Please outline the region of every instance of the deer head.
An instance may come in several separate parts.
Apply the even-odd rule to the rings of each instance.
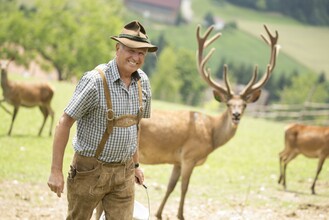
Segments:
[[[0,66],[1,72],[3,70],[7,70],[9,65],[15,58],[13,57],[9,59],[0,59]]]
[[[197,40],[198,44],[197,57],[197,68],[199,73],[209,86],[213,88],[214,96],[217,101],[221,102],[226,103],[234,126],[238,124],[243,113],[248,103],[256,102],[260,96],[261,92],[261,88],[265,85],[269,78],[275,66],[276,62],[276,57],[278,52],[279,46],[277,43],[278,39],[278,32],[276,31],[274,37],[265,24],[264,27],[268,35],[269,39],[261,35],[262,39],[270,46],[270,59],[266,71],[262,77],[258,82],[257,80],[258,68],[256,64],[252,77],[249,82],[245,87],[239,94],[235,94],[231,87],[228,77],[227,78],[228,69],[227,65],[224,65],[223,72],[223,80],[225,84],[225,87],[214,81],[211,76],[210,69],[206,68],[206,64],[212,55],[215,49],[213,47],[205,57],[203,54],[204,49],[212,43],[221,36],[221,33],[218,33],[208,40],[207,39],[213,29],[213,26],[209,27],[203,36],[200,36],[200,26],[197,27]]]

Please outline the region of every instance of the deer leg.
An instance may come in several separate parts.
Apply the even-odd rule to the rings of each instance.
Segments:
[[[11,115],[13,114],[6,108],[6,107],[2,105],[2,101],[3,102],[6,100],[1,100],[0,103],[0,107],[6,112]]]
[[[184,205],[186,194],[188,190],[188,187],[191,175],[193,170],[195,166],[195,163],[191,162],[186,162],[188,163],[183,163],[182,168],[182,173],[181,191],[181,195],[179,207],[178,213],[177,215],[178,219],[183,220],[184,220]]]
[[[315,192],[315,188],[316,182],[320,173],[322,169],[322,167],[326,158],[327,157],[320,157],[318,164],[316,175],[313,182],[312,187],[311,185],[312,194],[316,194]]]
[[[52,135],[52,131],[54,118],[54,111],[53,110],[49,105],[48,110],[48,111],[51,117],[51,122],[50,126],[49,135],[50,137]]]
[[[166,193],[156,214],[156,216],[158,219],[162,219],[162,212],[164,208],[166,202],[170,195],[174,189],[177,183],[181,173],[181,169],[180,165],[174,165],[173,168],[170,179],[168,184]]]
[[[283,163],[281,155],[279,157],[279,168],[280,174],[278,182],[279,185],[282,181],[283,179],[283,164],[282,166]]]
[[[19,107],[15,106],[14,108],[13,115],[9,131],[8,132],[8,136],[10,136],[12,131],[13,126],[17,113],[19,109]]]
[[[286,173],[287,163],[284,163],[283,168],[283,172],[282,176],[283,174],[282,178],[282,180],[283,178],[282,183],[284,190],[286,190]]]
[[[44,116],[42,125],[41,126],[39,131],[38,136],[41,136],[42,131],[44,127],[46,121],[49,114],[49,113],[46,107],[42,106],[39,106],[39,108],[43,115]]]
[[[286,169],[289,162],[295,158],[298,154],[297,152],[293,151],[291,152],[290,152],[289,156],[283,159],[284,166],[283,167],[283,185],[285,191],[286,189]]]

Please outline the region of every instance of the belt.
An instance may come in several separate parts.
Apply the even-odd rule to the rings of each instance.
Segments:
[[[127,160],[129,161],[121,162],[106,162],[98,160],[98,161],[102,166],[109,167],[124,166],[128,164],[128,163],[132,163],[132,159]]]

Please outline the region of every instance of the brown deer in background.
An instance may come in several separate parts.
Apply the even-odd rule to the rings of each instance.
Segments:
[[[50,127],[49,136],[51,136],[52,132],[52,128],[54,116],[54,112],[50,105],[54,94],[54,90],[48,83],[44,82],[33,83],[21,82],[16,82],[8,80],[8,68],[9,64],[13,59],[8,60],[0,60],[1,70],[1,86],[3,91],[3,95],[4,99],[0,100],[0,104],[5,101],[14,107],[11,124],[7,135],[11,135],[12,130],[15,119],[20,106],[27,107],[33,107],[38,106],[44,116],[42,124],[38,134],[40,137],[48,116],[51,115],[51,123]]]
[[[265,30],[269,36],[269,40],[262,36],[265,41],[271,48],[270,59],[267,70],[261,79],[257,83],[257,66],[256,66],[251,80],[239,94],[234,94],[227,77],[228,68],[224,65],[224,71],[223,76],[225,83],[225,87],[213,81],[210,75],[210,71],[204,67],[214,51],[213,48],[205,57],[203,54],[204,49],[222,35],[218,33],[208,40],[207,39],[214,27],[209,28],[203,37],[200,36],[200,27],[197,28],[197,40],[198,44],[197,57],[197,68],[200,75],[214,90],[215,99],[226,104],[227,108],[225,112],[217,116],[211,116],[199,112],[189,111],[174,111],[156,110],[152,111],[151,118],[141,120],[140,128],[139,159],[142,164],[173,164],[173,168],[165,195],[156,214],[157,219],[161,219],[163,210],[168,198],[174,189],[181,176],[181,191],[180,202],[177,217],[182,220],[184,217],[183,212],[184,202],[192,172],[195,166],[202,165],[206,160],[209,154],[229,141],[235,135],[239,122],[248,103],[255,102],[259,97],[261,93],[261,89],[268,80],[275,66],[278,47],[278,33],[273,37],[265,25]],[[97,208],[96,218],[99,218],[102,209],[101,202]]]
[[[319,158],[318,165],[316,175],[314,179],[313,183],[311,187],[312,194],[315,194],[315,185],[323,165],[325,161],[329,156],[329,127],[313,126],[298,124],[291,124],[286,127],[285,132],[285,147],[283,151],[279,153],[280,167],[280,176],[278,181],[279,185],[281,182],[286,191],[286,169],[289,162],[294,159],[297,155],[301,154],[307,157],[312,158]]]

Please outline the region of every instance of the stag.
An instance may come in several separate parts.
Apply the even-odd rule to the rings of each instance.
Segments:
[[[38,106],[43,115],[43,121],[40,129],[38,135],[41,136],[42,131],[44,127],[46,121],[49,115],[51,116],[51,123],[50,127],[49,136],[51,136],[52,132],[52,128],[54,117],[54,112],[50,105],[53,97],[54,91],[52,87],[48,83],[44,82],[33,83],[19,82],[10,81],[8,78],[8,67],[13,58],[9,60],[1,60],[0,64],[1,66],[1,86],[3,91],[3,95],[4,99],[0,100],[0,104],[5,101],[14,107],[11,124],[8,133],[9,137],[12,131],[13,125],[20,106],[27,107],[33,107]]]
[[[289,162],[295,158],[300,154],[310,158],[319,158],[316,174],[314,180],[312,184],[311,189],[312,194],[315,194],[315,188],[316,182],[321,171],[323,165],[325,161],[329,156],[329,127],[313,126],[298,124],[291,124],[286,127],[285,132],[285,146],[284,150],[279,153],[280,175],[278,182],[280,184],[281,182],[286,191],[286,169]]]
[[[228,69],[226,65],[224,67],[223,78],[225,82],[225,87],[215,82],[211,77],[210,70],[205,67],[207,62],[215,50],[213,49],[204,57],[203,50],[222,35],[218,33],[208,40],[207,39],[214,27],[211,27],[205,32],[204,37],[200,36],[200,25],[197,28],[197,40],[198,44],[197,57],[197,68],[200,75],[214,91],[214,96],[217,101],[225,103],[227,107],[225,112],[217,116],[213,116],[193,111],[176,111],[154,110],[150,119],[142,119],[140,125],[139,159],[142,164],[174,164],[165,195],[156,214],[157,219],[161,219],[164,207],[170,195],[174,189],[181,176],[181,193],[179,207],[177,217],[182,220],[185,219],[183,213],[185,197],[187,193],[189,183],[192,172],[195,166],[202,165],[206,160],[209,154],[229,141],[235,134],[239,123],[247,104],[257,101],[261,93],[261,89],[268,80],[275,66],[278,47],[278,32],[274,37],[265,25],[265,29],[269,37],[269,40],[262,35],[261,36],[270,47],[271,51],[270,61],[264,74],[261,79],[257,82],[257,66],[256,66],[251,80],[239,94],[235,94],[230,85],[227,75]],[[99,216],[102,209],[100,203],[97,210]]]

